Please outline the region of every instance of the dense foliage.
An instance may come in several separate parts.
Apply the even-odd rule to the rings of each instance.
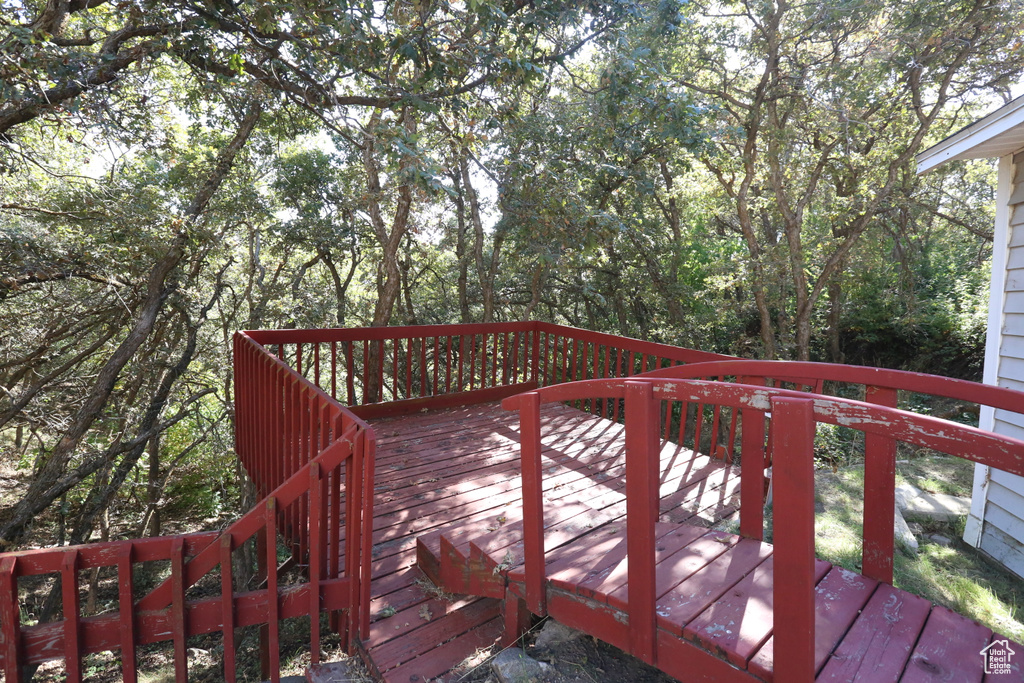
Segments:
[[[1020,3],[842,0],[813,3],[525,0],[391,0],[371,2],[0,0],[0,431],[6,481],[0,501],[0,543],[77,543],[98,536],[158,533],[177,518],[215,517],[239,493],[232,444],[229,338],[234,329],[440,323],[535,318],[740,355],[873,363],[977,377],[983,336],[994,173],[986,163],[957,164],[919,179],[913,156],[1006,97],[1023,70]],[[29,536],[36,518],[46,519],[55,536]]]

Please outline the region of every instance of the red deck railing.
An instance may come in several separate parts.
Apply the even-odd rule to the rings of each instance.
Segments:
[[[505,323],[312,330],[265,330],[246,332],[255,341],[269,349],[301,375],[364,418],[384,416],[496,400],[540,386],[585,379],[628,376],[680,364],[733,359],[731,357],[536,321]],[[613,417],[615,405],[589,401],[585,409]]]
[[[496,400],[531,391],[516,401],[533,416],[541,400],[569,401],[580,408],[614,420],[626,419],[631,451],[651,452],[659,436],[727,460],[742,451],[741,533],[761,537],[766,467],[785,442],[806,430],[765,432],[768,412],[779,422],[793,410],[801,421],[799,397],[769,386],[797,387],[820,395],[825,382],[864,384],[866,402],[895,407],[897,389],[951,397],[1019,412],[1016,392],[924,375],[839,366],[751,361],[540,322],[353,329],[256,331],[237,334],[234,342],[236,394],[236,449],[262,501],[222,532],[0,554],[0,665],[8,681],[22,681],[26,666],[63,658],[69,681],[82,680],[82,656],[105,650],[120,651],[124,681],[137,680],[137,647],[167,640],[173,645],[176,679],[187,679],[187,638],[204,633],[223,633],[225,680],[235,680],[236,628],[260,625],[266,676],[278,678],[277,624],[288,617],[309,616],[313,661],[319,657],[320,613],[328,612],[346,647],[368,631],[375,440],[363,419]],[[894,422],[884,429],[848,424],[865,432],[870,496],[865,505],[864,574],[891,582],[893,461],[900,432]],[[19,588],[40,574],[60,582],[61,619],[44,623],[21,625]],[[102,567],[119,579],[116,607],[86,616],[79,603],[79,575]],[[526,464],[539,456],[539,426],[524,421],[524,505],[535,522],[540,508],[540,470]],[[135,584],[140,563],[164,562],[166,578],[152,591],[139,597]],[[639,375],[715,379],[717,384],[648,379],[630,387],[633,392],[655,391],[655,399],[627,401],[626,379]],[[239,585],[237,568],[242,555],[257,556],[256,588]],[[296,583],[279,586],[279,549],[302,571]],[[839,399],[811,396],[818,421],[841,413]],[[627,473],[642,491],[654,485],[634,456]],[[962,427],[927,421],[913,424],[963,436]],[[543,545],[535,530],[525,539],[535,558]],[[632,518],[650,518],[650,509],[627,503]],[[1016,473],[1021,463],[989,458],[995,465]],[[635,634],[638,652],[648,651],[646,631]],[[870,419],[897,419],[875,405]],[[980,450],[973,445],[963,456],[978,462]],[[202,578],[207,598],[191,595]],[[534,591],[531,599],[541,610],[543,598]],[[803,440],[786,446],[803,453]],[[775,481],[782,484],[777,455]],[[537,566],[526,570],[536,583]],[[760,385],[757,389],[723,381]]]
[[[952,399],[1017,413],[1024,413],[1024,396],[1013,390],[944,377],[896,370],[822,363],[783,361],[727,360],[652,371],[645,376],[701,379],[706,378],[730,379],[749,384],[796,388],[818,394],[824,393],[826,387],[837,393],[847,392],[852,388],[869,404],[898,408],[898,391]],[[865,433],[865,489],[873,493],[865,499],[862,563],[864,576],[888,583],[892,583],[894,539],[891,520],[895,504],[895,440],[883,434]],[[772,465],[770,447],[761,467],[747,455],[761,459],[761,452],[744,453],[744,468],[759,471]],[[764,522],[752,511],[760,506],[751,505],[751,512],[741,532],[754,537]],[[764,489],[763,482],[752,481],[741,493],[745,500],[753,502]]]
[[[761,538],[761,527],[752,528],[750,518],[762,524],[763,497],[743,498],[748,491],[763,491],[764,469],[748,464],[748,448],[764,452],[764,420],[770,416],[776,492],[773,517],[775,681],[811,682],[815,677],[814,642],[814,425],[819,422],[857,429],[869,436],[921,446],[1024,476],[1024,442],[953,422],[865,402],[747,384],[644,377],[627,380],[587,381],[545,388],[504,400],[503,407],[520,412],[524,514],[525,601],[534,614],[546,614],[545,596],[544,517],[541,480],[540,407],[542,403],[602,399],[625,400],[628,606],[631,653],[650,663],[657,663],[656,610],[655,527],[659,514],[658,490],[663,402],[697,403],[728,407],[741,413],[744,449],[741,476],[741,528],[752,532],[743,534]],[[1001,408],[1007,395],[982,385],[962,386],[962,395]],[[949,391],[949,385],[923,381],[916,385],[933,393]],[[779,377],[779,366],[752,367],[754,377],[762,373]],[[879,526],[869,515],[881,513],[878,504],[865,513],[865,530]],[[886,468],[895,467],[895,450],[885,449]],[[892,511],[890,507],[884,520],[892,536]],[[866,488],[867,499],[880,493]],[[877,381],[883,385],[889,380],[880,375]]]
[[[347,610],[347,619],[332,618],[347,648],[350,636],[368,628],[369,555],[367,530],[372,522],[372,486],[374,451],[373,432],[365,423],[242,334],[235,338],[237,448],[262,501],[224,531],[9,553],[0,556],[0,665],[8,683],[24,680],[27,668],[54,659],[64,659],[67,681],[83,681],[82,657],[90,652],[118,651],[123,680],[132,683],[138,679],[137,647],[166,640],[172,643],[176,681],[188,680],[187,638],[219,631],[223,636],[224,680],[236,680],[236,628],[261,626],[265,677],[279,679],[278,629],[280,620],[308,615],[312,660],[320,658],[320,613]],[[60,583],[61,620],[22,626],[18,579],[53,574]],[[117,606],[94,615],[83,616],[79,593],[81,572],[112,567],[117,576]],[[155,589],[138,598],[134,581],[140,563],[169,563],[169,574]],[[278,583],[278,545],[282,538],[296,561],[305,566],[304,577],[285,586]],[[236,584],[237,564],[247,543],[257,558],[257,589]],[[206,594],[218,586],[217,597],[190,597],[187,591],[206,577]]]

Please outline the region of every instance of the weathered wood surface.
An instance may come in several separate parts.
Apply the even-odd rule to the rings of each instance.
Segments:
[[[370,636],[361,644],[375,676],[384,681],[409,681],[411,675],[433,680],[470,653],[489,635],[492,641],[502,633],[498,602],[489,598],[470,603],[461,596],[444,609],[428,589],[421,569],[440,582],[443,535],[446,550],[465,564],[490,555],[522,558],[520,466],[517,417],[492,404],[410,415],[372,422],[377,435],[377,492],[374,521]],[[553,568],[573,569],[576,565],[569,557],[559,566],[558,554],[582,533],[622,525],[626,510],[623,426],[562,405],[548,405],[541,410],[543,497],[552,510],[544,514],[545,546]],[[732,513],[739,493],[739,469],[667,444],[662,448],[660,487],[663,520],[698,520]],[[478,588],[494,573],[489,570],[472,586]],[[659,524],[669,534],[676,526]]]
[[[775,578],[772,545],[703,527],[660,523],[656,528],[654,547],[657,627],[655,665],[682,681],[774,681],[773,593]],[[979,650],[1002,637],[966,618],[888,585],[818,560],[813,568],[815,625],[814,670],[818,681],[860,681],[864,683],[985,680]],[[635,640],[629,621],[627,539],[626,526],[619,520],[591,528],[576,527],[576,536],[547,551],[546,604],[550,616],[628,651]],[[513,592],[524,594],[522,556],[508,554],[522,528],[512,525],[498,534],[489,530],[480,544],[469,542],[477,552],[472,571],[505,575]],[[492,541],[503,536],[505,545]]]

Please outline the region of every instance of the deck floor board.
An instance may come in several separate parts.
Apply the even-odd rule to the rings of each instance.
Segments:
[[[492,532],[499,551],[515,553],[522,543],[514,534],[502,542],[501,528],[522,519],[517,415],[502,410],[496,403],[371,421],[377,435],[377,471],[372,564],[370,637],[361,645],[374,673],[383,681],[407,681],[415,674],[426,680],[445,675],[452,663],[491,643],[502,631],[495,600],[464,602],[459,595],[452,609],[440,610],[438,597],[416,565],[416,538],[466,525]],[[544,497],[553,504],[583,503],[599,515],[595,528],[625,515],[624,444],[621,424],[563,405],[545,405],[542,414]],[[711,520],[731,511],[738,495],[739,469],[667,443],[662,452],[661,490],[663,519],[699,521],[698,515]],[[554,516],[547,522],[553,531],[547,545],[555,552],[578,535],[585,524]],[[462,546],[468,552],[470,543],[486,534],[465,534]],[[430,620],[420,617],[421,609],[429,610]]]

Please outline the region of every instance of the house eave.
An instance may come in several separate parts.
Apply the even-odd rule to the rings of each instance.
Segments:
[[[917,174],[923,174],[949,161],[960,159],[989,158],[997,158],[1024,148],[1024,96],[1017,98],[917,155]]]

